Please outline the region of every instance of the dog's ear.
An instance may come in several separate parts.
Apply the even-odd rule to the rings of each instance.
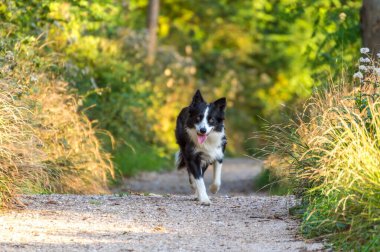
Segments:
[[[224,111],[226,107],[226,98],[224,97],[222,98],[221,98],[213,102],[213,103],[220,111]]]
[[[197,90],[192,99],[192,101],[191,105],[194,105],[198,103],[203,103],[205,102],[202,96],[200,91],[198,90]]]

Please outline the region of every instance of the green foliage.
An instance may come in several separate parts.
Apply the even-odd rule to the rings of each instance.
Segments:
[[[189,45],[192,49],[197,65],[198,72],[197,76],[210,85],[215,92],[227,94],[237,108],[241,111],[248,107],[254,107],[259,111],[273,114],[278,109],[280,104],[291,104],[292,101],[309,96],[313,85],[319,85],[324,78],[330,75],[339,75],[345,66],[341,63],[351,61],[354,50],[358,49],[359,43],[359,25],[358,27],[360,1],[340,1],[322,0],[309,2],[289,0],[278,3],[266,0],[256,1],[203,1],[201,5],[192,1],[171,0],[169,5],[164,5],[162,10],[163,16],[160,20],[160,33],[164,41],[178,41],[177,49],[183,50]],[[339,64],[339,69],[331,68]]]
[[[265,0],[219,1],[207,0],[202,2],[179,0],[161,1],[159,21],[159,44],[156,61],[152,66],[146,64],[147,33],[145,27],[148,0],[64,1],[4,1],[0,6],[0,15],[6,25],[13,28],[12,37],[35,37],[41,35],[46,41],[45,49],[47,53],[63,56],[66,61],[64,65],[56,65],[53,70],[65,78],[82,95],[83,108],[92,107],[85,112],[99,127],[107,130],[115,137],[116,143],[113,150],[114,156],[128,158],[128,145],[143,144],[156,152],[154,156],[164,158],[156,166],[166,163],[176,148],[173,131],[176,115],[182,107],[187,105],[195,88],[201,88],[209,101],[225,95],[228,101],[227,129],[229,137],[228,152],[232,154],[251,152],[253,141],[246,141],[253,130],[257,130],[262,125],[261,116],[280,122],[281,106],[293,106],[309,96],[313,87],[320,85],[326,77],[339,75],[344,68],[350,68],[342,63],[352,60],[353,51],[359,47],[359,13],[360,1],[351,0],[347,1],[321,0],[311,2],[291,0],[276,2]],[[129,169],[124,162],[117,165],[125,172]]]

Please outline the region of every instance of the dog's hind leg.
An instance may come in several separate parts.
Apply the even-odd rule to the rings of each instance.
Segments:
[[[194,200],[198,200],[198,194],[197,189],[195,185],[194,177],[192,175],[190,171],[188,171],[189,181],[192,192],[194,195]]]
[[[210,186],[209,188],[212,193],[214,194],[218,192],[220,188],[221,184],[221,180],[222,164],[222,160],[218,160],[214,162],[213,167],[213,182]]]
[[[186,167],[186,165],[183,157],[181,151],[178,151],[175,155],[175,166],[177,169],[181,169]]]

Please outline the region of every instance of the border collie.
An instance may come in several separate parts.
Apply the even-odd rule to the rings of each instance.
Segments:
[[[196,194],[197,199],[204,205],[210,205],[211,203],[207,194],[203,178],[204,173],[209,165],[213,163],[213,182],[209,189],[214,194],[218,192],[221,184],[221,172],[225,148],[227,141],[224,128],[224,124],[226,103],[226,98],[221,98],[209,104],[206,103],[198,89],[192,99],[190,106],[183,108],[178,117],[175,132],[177,143],[181,149],[176,155],[176,165],[178,169],[187,168],[190,184]]]

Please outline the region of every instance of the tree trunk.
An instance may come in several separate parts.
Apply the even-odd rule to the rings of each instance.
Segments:
[[[363,0],[363,3],[361,11],[361,28],[363,43],[364,47],[368,47],[371,51],[372,54],[379,53],[380,51],[380,0]]]
[[[156,54],[157,40],[157,27],[159,11],[159,0],[149,0],[148,13],[148,43],[148,48],[147,63],[151,65],[154,63]]]

